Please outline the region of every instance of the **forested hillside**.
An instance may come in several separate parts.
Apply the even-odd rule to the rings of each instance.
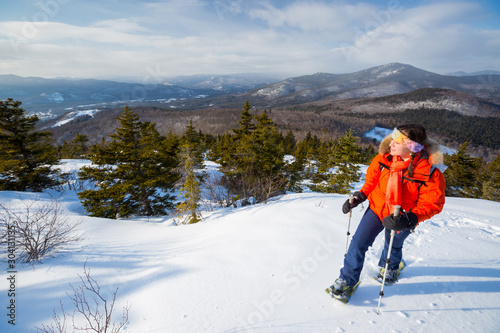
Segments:
[[[467,141],[474,156],[483,157],[490,162],[500,151],[500,144],[496,134],[500,131],[500,106],[465,94],[445,89],[424,88],[403,94],[374,98],[352,99],[333,101],[324,100],[284,107],[266,108],[252,107],[249,112],[256,114],[266,111],[280,132],[285,133],[291,130],[300,141],[309,133],[325,139],[335,139],[351,128],[360,139],[359,144],[364,147],[369,144],[377,144],[365,138],[364,134],[376,126],[391,128],[397,124],[408,123],[421,123],[427,127],[431,135],[450,148],[457,149],[462,143]],[[182,110],[143,106],[133,108],[143,120],[156,123],[159,132],[164,135],[170,132],[181,134],[190,121],[200,131],[214,135],[221,135],[237,126],[241,108],[229,108],[211,107],[194,110]],[[90,144],[99,142],[113,132],[117,124],[117,119],[123,108],[103,109],[91,116],[85,114],[61,125],[56,125],[62,118],[57,119],[40,124],[40,128],[52,131],[58,143],[72,140],[77,133],[88,135]]]
[[[435,133],[444,143],[467,142],[471,145],[479,147],[481,146],[495,150],[500,148],[500,139],[497,134],[500,127],[500,118],[492,117],[465,116],[452,111],[442,110],[416,109],[418,110],[406,110],[401,113],[379,113],[367,115],[358,114],[353,117],[362,119],[365,117],[370,119],[375,118],[378,126],[391,128],[403,123],[419,123],[425,126],[431,132]]]
[[[221,205],[231,205],[238,201],[247,203],[266,202],[271,197],[284,191],[301,191],[306,187],[314,191],[333,193],[349,193],[352,189],[351,184],[360,180],[359,164],[368,164],[377,152],[377,148],[368,143],[363,144],[352,128],[336,136],[323,126],[320,136],[309,132],[299,139],[292,129],[282,131],[273,119],[278,114],[268,111],[253,111],[248,100],[235,118],[237,125],[223,133],[216,135],[198,128],[191,119],[177,135],[170,129],[165,135],[159,131],[156,123],[144,119],[141,114],[126,107],[112,123],[104,124],[111,128],[111,133],[92,144],[87,134],[78,133],[58,144],[50,139],[50,131],[39,132],[35,127],[36,116],[27,116],[20,103],[10,100],[2,103],[0,147],[7,158],[0,165],[0,190],[16,189],[37,191],[67,183],[79,184],[82,203],[91,215],[111,218],[119,216],[164,214],[173,208],[175,199],[170,193],[181,188],[186,200],[195,202],[190,207],[178,206],[178,211],[187,211],[196,221],[200,182],[213,189],[214,201]],[[464,141],[453,155],[446,156],[445,162],[449,167],[444,174],[448,181],[447,195],[500,200],[500,187],[498,155],[488,161],[471,155],[468,142]],[[93,167],[83,168],[76,179],[57,171],[58,159],[91,159]],[[199,178],[193,171],[200,168],[203,156],[219,164],[223,176],[218,179]],[[42,174],[47,181],[33,186],[32,178]],[[44,139],[42,143],[31,139],[23,144],[17,138],[35,138],[43,135]],[[384,114],[386,121],[397,125],[397,120]],[[343,116],[352,121],[360,121],[360,117]],[[322,113],[309,112],[309,115],[322,116]],[[333,125],[343,124],[334,120]],[[16,126],[23,121],[25,126]],[[478,126],[485,126],[482,120]],[[429,123],[436,120],[430,117]],[[221,194],[219,188],[225,189]]]

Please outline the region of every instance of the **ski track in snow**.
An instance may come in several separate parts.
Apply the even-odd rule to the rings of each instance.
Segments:
[[[347,306],[332,299],[323,291],[338,277],[346,244],[347,216],[341,213],[341,206],[348,196],[335,194],[302,193],[285,195],[279,200],[263,205],[221,209],[205,213],[205,220],[195,225],[173,227],[171,217],[137,218],[119,221],[85,217],[81,227],[84,239],[69,250],[32,267],[18,265],[16,293],[17,326],[8,325],[5,314],[0,319],[0,332],[32,332],[35,326],[50,323],[54,309],[59,310],[60,300],[68,313],[72,308],[66,294],[71,291],[69,284],[78,286],[84,262],[107,295],[119,287],[114,320],[120,320],[122,306],[130,304],[129,321],[123,332],[410,332],[498,332],[498,318],[500,314],[500,223],[498,219],[500,203],[471,199],[448,198],[442,213],[420,224],[405,243],[404,256],[407,266],[403,271],[397,284],[384,288],[380,316],[376,312],[381,285],[372,279],[378,271],[377,265],[383,242],[382,233],[367,253],[360,286]],[[67,192],[64,205],[70,219],[76,221],[82,218],[82,208],[73,192]],[[30,193],[0,192],[0,202],[19,207],[19,197],[37,197]],[[0,285],[1,305],[6,314],[7,297],[6,266],[2,263],[2,277]],[[353,212],[350,232],[352,236],[364,211],[357,208]],[[49,196],[44,194],[37,200],[49,200]]]

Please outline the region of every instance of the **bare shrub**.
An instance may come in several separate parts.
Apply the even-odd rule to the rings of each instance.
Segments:
[[[285,190],[289,184],[289,180],[285,174],[272,172],[260,171],[255,165],[248,165],[245,170],[236,176],[229,177],[225,176],[221,178],[221,185],[227,189],[229,195],[234,199],[240,200],[243,205],[247,205],[253,202],[260,203],[267,203],[270,198],[285,194]]]
[[[61,307],[62,315],[58,315],[54,308],[53,314],[52,321],[49,325],[42,324],[42,327],[36,329],[44,333],[64,333],[67,331],[66,324],[67,320],[67,316],[61,301],[60,303]]]
[[[114,308],[118,288],[113,292],[111,301],[108,301],[102,294],[101,289],[97,281],[90,276],[90,271],[84,264],[84,277],[80,276],[81,285],[77,287],[71,286],[73,293],[69,297],[75,307],[75,313],[73,316],[73,325],[74,329],[87,332],[108,333],[118,333],[125,326],[128,321],[128,313],[130,306],[123,307],[122,320],[120,323],[112,322],[111,318]],[[77,326],[75,322],[75,316],[76,312],[84,318],[85,326]]]
[[[112,294],[112,299],[108,300],[103,293],[98,283],[90,274],[90,269],[87,268],[85,262],[84,269],[84,276],[79,275],[81,282],[80,286],[75,287],[70,284],[72,290],[72,294],[67,294],[75,308],[73,314],[69,315],[72,319],[73,330],[80,331],[102,333],[119,333],[128,321],[128,313],[131,305],[123,307],[122,317],[120,322],[113,322],[112,318],[118,287]],[[37,327],[38,330],[44,333],[62,333],[66,332],[66,323],[68,315],[64,310],[61,302],[62,315],[57,315],[54,309],[53,322],[47,325],[43,324],[41,328]]]
[[[257,202],[262,202],[267,203],[271,198],[286,194],[285,188],[286,188],[289,182],[285,175],[281,174],[263,173],[256,178],[255,195]]]
[[[87,189],[95,189],[95,185],[93,182],[83,179],[78,176],[78,171],[81,169],[77,169],[70,172],[61,174],[61,179],[63,180],[63,184],[60,189],[62,192],[64,189],[64,185],[66,185],[68,189],[74,191],[75,195]]]
[[[43,258],[54,254],[63,249],[70,244],[77,242],[80,238],[76,233],[76,229],[81,221],[74,223],[70,222],[67,216],[65,216],[59,200],[55,199],[48,201],[43,201],[38,198],[27,200],[21,200],[20,207],[12,208],[0,203],[0,227],[1,243],[4,244],[12,240],[12,232],[14,235],[17,259],[22,262],[31,263],[40,262]]]
[[[205,210],[212,211],[214,207],[228,207],[233,203],[233,199],[234,195],[229,191],[228,191],[224,185],[224,176],[220,174],[210,173],[205,174],[203,179],[204,189],[201,196],[203,201]]]

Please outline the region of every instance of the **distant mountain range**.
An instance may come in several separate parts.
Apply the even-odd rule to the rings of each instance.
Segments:
[[[473,114],[482,115],[482,106],[493,105],[500,106],[500,75],[489,72],[479,74],[455,73],[455,75],[440,75],[400,63],[392,63],[348,74],[319,73],[280,80],[258,75],[201,75],[177,77],[158,84],[147,85],[90,79],[81,80],[73,79],[48,79],[32,77],[21,77],[13,75],[0,75],[0,99],[12,98],[23,101],[24,108],[43,117],[53,118],[68,112],[85,109],[121,107],[126,104],[130,106],[138,105],[174,109],[225,108],[240,108],[247,99],[254,106],[262,108],[295,106],[306,103],[327,103],[335,101],[380,97],[406,93],[425,88],[440,88],[445,90],[440,95],[441,100],[445,100],[448,106],[466,112],[469,105],[473,105]]]
[[[349,74],[338,74],[318,73],[310,75],[291,78],[264,86],[248,93],[248,97],[259,97],[271,105],[284,105],[302,103],[318,100],[339,100],[355,98],[378,97],[405,93],[424,88],[439,88],[453,90],[496,103],[500,103],[500,75],[491,75],[449,76],[441,75],[422,70],[409,65],[397,63],[393,63],[376,67]]]
[[[481,71],[469,73],[467,72],[461,71],[449,73],[447,73],[447,75],[456,76],[468,76],[487,75],[500,75],[500,71],[488,70],[484,70],[486,71]]]
[[[40,129],[52,131],[54,139],[60,144],[71,141],[77,133],[87,135],[90,144],[98,143],[113,133],[118,125],[117,120],[125,104],[131,106],[141,119],[155,124],[161,135],[171,132],[181,135],[189,123],[204,133],[220,135],[239,127],[238,118],[247,99],[252,107],[251,114],[258,114],[265,110],[282,133],[292,130],[298,141],[310,134],[324,137],[335,138],[352,129],[364,145],[373,144],[372,140],[362,135],[375,127],[392,128],[400,123],[419,122],[428,128],[431,137],[455,150],[466,140],[475,154],[491,161],[500,151],[500,142],[497,135],[500,131],[500,75],[490,74],[467,76],[438,75],[408,65],[393,63],[349,74],[320,73],[270,82],[271,78],[259,77],[203,75],[169,79],[161,84],[145,86],[139,84],[94,80],[22,78],[14,76],[0,76],[0,98],[11,97],[22,101],[26,109],[46,119],[38,124]]]
[[[280,81],[277,78],[259,74],[250,74],[218,75],[206,75],[202,74],[198,75],[183,76],[179,76],[167,79],[165,83],[194,89],[210,89],[218,91],[222,91],[228,93],[233,92],[241,92],[251,90],[269,83]]]
[[[199,75],[188,77],[177,77],[160,84],[150,84],[130,83],[91,79],[66,79],[62,78],[50,79],[35,77],[22,77],[14,75],[0,75],[0,99],[12,98],[23,102],[23,107],[32,113],[38,114],[48,118],[52,118],[68,112],[80,109],[97,108],[106,108],[126,105],[153,105],[169,107],[169,103],[176,101],[181,103],[185,100],[219,96],[225,94],[232,94],[250,90],[271,82],[272,79],[255,76],[207,75]]]

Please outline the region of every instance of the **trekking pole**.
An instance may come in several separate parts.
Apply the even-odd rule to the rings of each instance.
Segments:
[[[352,207],[349,211],[348,227],[347,234],[346,247],[344,257],[346,256],[348,250],[349,240],[350,232],[350,228],[352,213]],[[354,199],[353,195],[351,194],[349,197],[349,204],[352,204]]]
[[[392,247],[393,242],[395,234],[395,230],[391,230],[390,239],[387,256],[384,272],[382,284],[380,293],[379,294],[379,299],[378,303],[377,314],[380,315],[380,308],[381,300],[384,295],[384,292],[383,292],[385,284],[388,267],[390,262],[390,258]],[[394,214],[392,214],[396,217],[399,216],[401,207],[402,206],[396,205],[394,207]]]

